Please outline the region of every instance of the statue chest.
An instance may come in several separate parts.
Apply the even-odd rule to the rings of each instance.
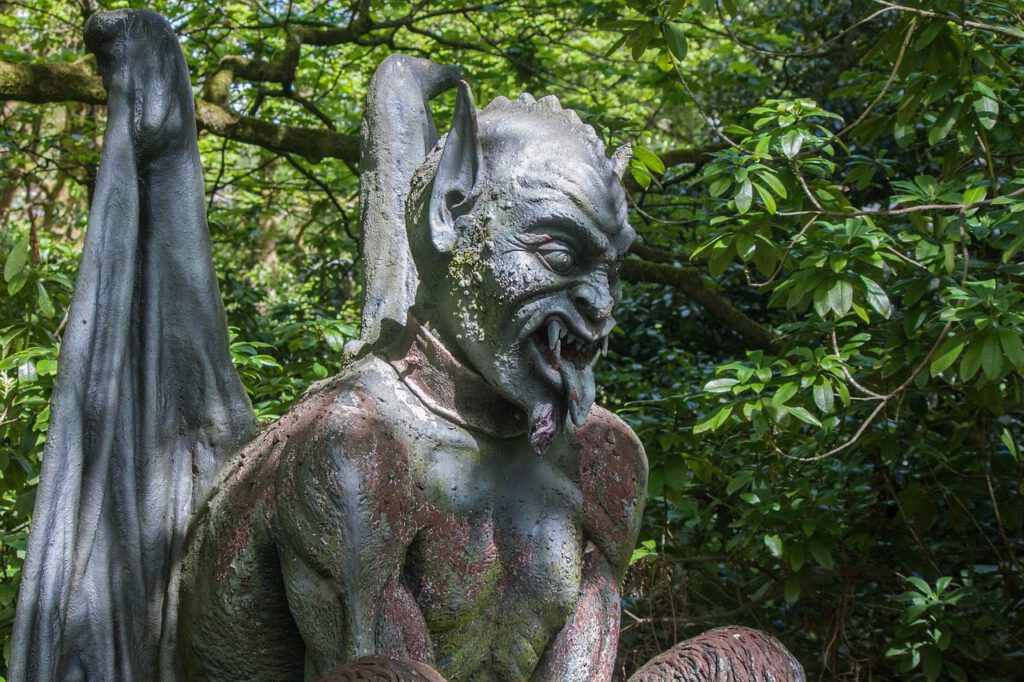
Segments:
[[[450,679],[481,678],[525,679],[536,666],[547,644],[565,623],[579,594],[584,540],[579,522],[579,492],[553,463],[540,460],[531,452],[484,452],[433,452],[429,466],[420,469],[418,486],[424,497],[420,520],[421,528],[407,554],[402,576],[421,610],[434,648],[436,666]]]

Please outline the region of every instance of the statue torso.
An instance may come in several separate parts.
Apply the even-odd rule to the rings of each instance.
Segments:
[[[622,502],[609,498],[609,485],[593,480],[594,444],[554,446],[545,458],[534,454],[523,432],[523,417],[469,386],[470,407],[461,410],[450,386],[439,385],[413,357],[410,367],[394,354],[389,358],[369,356],[314,391],[250,447],[196,526],[183,591],[182,634],[191,675],[214,677],[231,665],[242,665],[231,673],[261,679],[301,678],[303,667],[325,674],[333,664],[376,651],[431,661],[447,679],[528,679],[575,605],[580,589],[584,550],[597,548],[618,564],[632,542],[637,486],[642,486],[642,451],[625,425],[598,407],[577,438],[591,430],[606,450],[628,451]],[[234,663],[223,661],[223,652],[239,650],[240,639],[264,643],[252,654]],[[303,647],[315,660],[307,666],[296,653]],[[340,610],[323,607],[332,600],[346,602]],[[297,623],[282,628],[289,613]],[[465,385],[453,390],[466,399]]]

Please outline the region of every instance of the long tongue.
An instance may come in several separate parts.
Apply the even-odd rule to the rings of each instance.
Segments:
[[[573,424],[577,427],[582,427],[586,419],[595,398],[595,388],[592,371],[589,365],[579,370],[572,362],[562,361],[557,364],[567,399],[569,416]]]

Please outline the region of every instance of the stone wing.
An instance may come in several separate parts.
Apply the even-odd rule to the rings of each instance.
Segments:
[[[86,26],[86,42],[96,55],[108,94],[108,126],[76,287],[59,358],[59,369],[17,613],[8,680],[165,680],[172,662],[178,568],[190,516],[215,479],[222,462],[255,434],[255,416],[231,361],[224,312],[212,265],[190,79],[171,25],[152,12],[126,10],[95,15]]]

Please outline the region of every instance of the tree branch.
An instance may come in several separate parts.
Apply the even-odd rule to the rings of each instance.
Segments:
[[[325,158],[337,158],[356,165],[359,159],[359,140],[357,135],[336,133],[328,130],[275,124],[253,117],[243,116],[220,106],[201,99],[195,99],[197,124],[202,129],[224,138],[255,145],[277,152],[295,154],[315,163]]]
[[[105,104],[107,97],[100,77],[96,74],[94,58],[90,56],[73,62],[59,62],[28,64],[17,64],[0,61],[0,100],[10,100],[27,102],[36,104],[63,101],[74,101],[91,104]]]
[[[252,117],[241,115],[225,107],[198,97],[195,101],[197,126],[217,136],[283,153],[295,154],[311,162],[317,162],[325,158],[337,158],[351,164],[357,164],[359,159],[359,141],[357,135],[337,133],[329,130],[276,124]],[[38,104],[55,102],[72,101],[93,104],[106,104],[106,94],[99,76],[95,74],[93,59],[87,58],[74,62],[60,62],[29,64],[16,64],[0,61],[0,101],[20,101]]]
[[[748,341],[760,348],[776,350],[782,341],[723,297],[707,287],[699,270],[691,266],[676,266],[633,258],[629,258],[623,263],[622,276],[624,280],[636,283],[656,283],[674,287],[699,304],[718,320],[735,331]]]

